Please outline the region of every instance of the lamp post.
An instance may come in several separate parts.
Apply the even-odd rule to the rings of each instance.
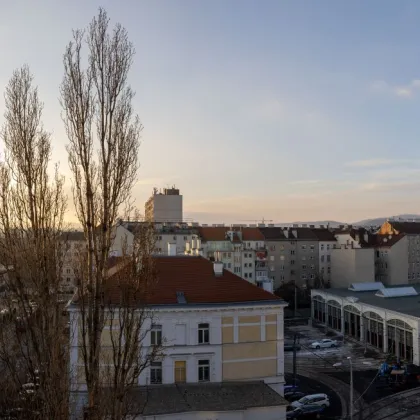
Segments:
[[[352,359],[350,356],[346,358],[349,360],[350,366],[350,420],[353,420],[353,411],[354,407],[353,402],[354,399],[353,394],[354,390],[353,381],[353,366]],[[338,367],[343,365],[343,363],[339,362],[334,364],[333,363],[333,367]],[[371,365],[371,363],[369,362],[363,362],[363,364],[367,365]]]

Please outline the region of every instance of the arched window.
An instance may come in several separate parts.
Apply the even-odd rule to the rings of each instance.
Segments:
[[[325,300],[322,296],[318,295],[315,295],[312,299],[312,303],[314,311],[313,310],[315,320],[321,323],[325,323],[326,319],[326,304]]]
[[[397,319],[392,319],[387,322],[388,344],[388,351],[392,354],[396,355],[397,358],[404,359],[411,362],[413,358],[413,328],[407,323],[401,320]]]
[[[328,320],[328,326],[333,329],[341,331],[341,304],[334,300],[330,300],[327,302]]]
[[[358,310],[355,306],[351,305],[347,305],[344,307],[344,311],[345,311],[355,314],[360,315],[360,310]]]
[[[365,339],[369,344],[382,350],[384,346],[383,338],[384,336],[384,320],[381,316],[374,312],[369,311],[364,313],[363,314],[363,318],[365,330]]]

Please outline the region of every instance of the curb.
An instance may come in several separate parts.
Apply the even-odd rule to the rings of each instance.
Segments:
[[[314,373],[302,371],[301,370],[298,374],[307,378],[319,381],[333,390],[337,394],[340,399],[341,404],[342,408],[342,412],[341,417],[346,418],[350,412],[349,407],[349,399],[350,387],[342,381],[319,372]],[[354,391],[353,397],[355,401],[359,399],[360,395],[355,389]],[[288,370],[284,373],[290,374],[294,372]]]
[[[412,396],[420,394],[420,387],[412,389],[403,391],[382,398],[374,401],[365,409],[359,410],[353,413],[356,417],[356,415],[360,416],[361,413],[364,419],[366,414],[368,416],[373,414],[372,411],[375,412],[380,411],[381,407],[386,402],[387,407],[391,401],[397,402],[402,399]]]

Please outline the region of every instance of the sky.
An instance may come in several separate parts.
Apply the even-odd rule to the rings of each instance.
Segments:
[[[128,79],[136,93],[134,106],[144,126],[139,158],[141,165],[133,194],[140,210],[155,186],[159,188],[176,185],[184,196],[184,219],[207,223],[254,223],[263,219],[278,222],[329,220],[352,222],[366,218],[420,212],[420,15],[420,1],[399,0],[310,1],[306,0],[126,0],[114,1],[0,0],[0,87],[3,91],[14,69],[29,64],[45,106],[43,118],[45,128],[52,132],[53,156],[67,180],[67,192],[71,197],[69,172],[65,147],[67,140],[60,115],[59,88],[63,75],[62,55],[74,29],[86,27],[102,5],[113,22],[125,26],[136,49],[135,60]],[[0,123],[3,123],[4,101],[0,95]],[[71,204],[67,216],[70,222],[76,218]]]

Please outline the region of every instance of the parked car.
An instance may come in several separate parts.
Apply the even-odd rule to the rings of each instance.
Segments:
[[[306,395],[305,393],[297,390],[291,390],[293,391],[286,392],[284,393],[284,397],[287,401],[291,402],[296,401],[302,398]]]
[[[299,383],[300,383],[298,379],[297,378],[295,384],[291,383],[289,384],[285,384],[283,388],[284,393],[297,391],[299,387]]]
[[[338,344],[337,340],[325,339],[323,339],[312,343],[310,346],[310,347],[314,349],[329,348],[333,348],[338,346]]]
[[[291,403],[291,406],[295,408],[299,408],[306,405],[317,405],[317,406],[325,408],[330,406],[329,398],[328,395],[324,394],[311,394],[313,395],[308,395],[298,400]]]
[[[319,415],[323,412],[325,408],[321,406],[309,404],[308,404],[301,407],[294,408],[289,406],[286,415],[287,419],[305,418],[319,418]]]
[[[284,351],[293,351],[294,345],[293,343],[285,343],[284,346]],[[301,346],[300,344],[296,344],[296,351],[297,351],[301,350]]]

